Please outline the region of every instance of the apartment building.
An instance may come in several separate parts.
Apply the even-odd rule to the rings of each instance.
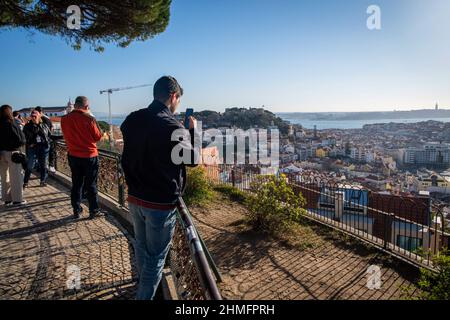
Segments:
[[[427,143],[423,147],[415,148],[409,148],[405,150],[404,159],[404,164],[435,165],[450,165],[450,148],[448,144],[436,143]]]
[[[373,151],[370,151],[364,148],[356,148],[354,147],[350,149],[350,157],[355,160],[361,162],[373,162],[375,159],[375,155]]]
[[[296,184],[294,188],[296,192],[301,192],[306,200],[306,209],[312,214],[337,221],[358,232],[362,232],[381,242],[385,241],[401,249],[414,252],[422,247],[430,248],[434,251],[443,245],[435,230],[440,230],[440,221],[432,221],[430,196],[409,197],[394,195],[387,192],[373,192],[354,185],[340,184],[328,184],[321,187],[312,181],[308,183]]]
[[[413,183],[414,191],[419,192],[423,191],[434,192],[439,193],[450,194],[450,177],[444,177],[435,173],[430,174],[422,174],[417,177],[414,177]]]

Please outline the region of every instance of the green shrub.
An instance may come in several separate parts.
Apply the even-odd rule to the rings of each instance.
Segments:
[[[239,189],[229,185],[223,184],[214,187],[215,190],[229,197],[230,200],[235,201],[241,203],[245,203],[247,197],[245,193]]]
[[[418,285],[422,292],[419,299],[426,300],[450,300],[450,252],[446,250],[438,255],[433,256],[432,261],[438,272],[434,272],[427,269],[421,269],[421,275],[419,280]]]
[[[107,122],[103,121],[99,121],[97,122],[99,127],[102,132],[109,132],[109,124]]]
[[[249,219],[255,228],[273,235],[279,235],[284,232],[289,230],[295,223],[299,222],[300,217],[304,211],[305,200],[301,194],[296,195],[291,186],[289,186],[284,175],[279,177],[273,176],[261,176],[251,183],[251,193],[248,197],[246,203],[249,210]]]
[[[185,191],[183,198],[187,205],[201,205],[207,202],[212,199],[213,194],[211,186],[207,178],[205,169],[199,166],[194,168],[187,168],[187,183]]]

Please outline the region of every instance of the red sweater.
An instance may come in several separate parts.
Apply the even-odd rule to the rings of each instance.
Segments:
[[[102,134],[98,127],[97,123],[94,117],[90,115],[87,111],[76,109],[75,110],[61,118],[61,127],[68,150],[69,155],[80,158],[90,158],[98,156],[98,152],[96,144],[101,138]]]

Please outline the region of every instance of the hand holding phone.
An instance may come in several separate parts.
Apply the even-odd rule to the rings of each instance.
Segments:
[[[193,114],[194,111],[193,108],[187,108],[185,114],[184,127],[187,129],[191,128],[190,127],[190,118]]]
[[[189,130],[194,129],[198,128],[197,127],[197,121],[192,115],[189,119]]]

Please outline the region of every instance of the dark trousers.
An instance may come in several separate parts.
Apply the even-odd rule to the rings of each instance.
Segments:
[[[69,155],[68,157],[69,165],[71,169],[72,177],[71,202],[75,214],[81,212],[81,199],[83,188],[83,186],[87,193],[87,197],[89,205],[89,212],[92,213],[99,209],[98,200],[97,181],[99,165],[98,157],[88,158],[78,158]]]
[[[26,151],[27,159],[27,167],[25,171],[24,183],[28,183],[33,169],[36,161],[36,159],[39,165],[40,177],[40,182],[46,182],[48,176],[47,163],[48,159],[49,149],[48,145],[36,145],[33,147],[27,147]]]
[[[50,145],[49,156],[49,166],[51,167],[55,167],[56,154],[56,150],[55,146],[56,142],[52,140],[50,140],[49,147]]]

